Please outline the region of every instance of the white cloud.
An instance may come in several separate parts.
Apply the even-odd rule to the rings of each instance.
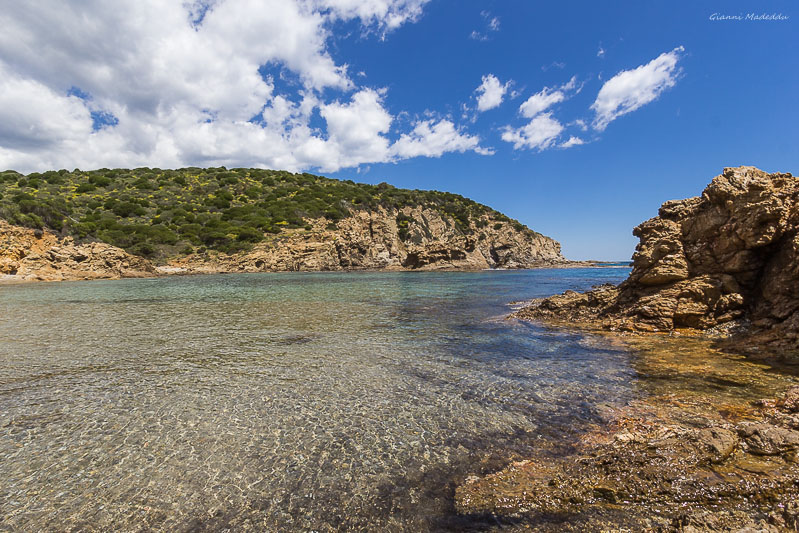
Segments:
[[[472,31],[469,37],[474,40],[483,41],[489,40],[489,33],[499,31],[501,23],[499,18],[484,10],[480,14],[485,21],[486,25],[486,33],[483,33],[477,30]]]
[[[520,113],[527,118],[531,118],[555,104],[565,100],[565,96],[563,92],[558,90],[553,90],[545,87],[542,91],[533,95],[520,105]]]
[[[593,124],[594,129],[601,131],[605,129],[608,124],[620,116],[631,112],[657,99],[663,91],[674,86],[681,71],[676,65],[684,49],[681,45],[671,51],[662,54],[648,63],[634,69],[620,72],[606,82],[600,90],[591,108],[596,114]]]
[[[544,87],[541,91],[533,95],[524,102],[519,108],[520,112],[524,117],[531,118],[544,111],[553,105],[564,101],[569,97],[568,93],[576,88],[576,77],[572,77],[567,83],[555,88]]]
[[[352,19],[359,18],[365,25],[373,25],[383,30],[394,30],[406,22],[414,22],[421,16],[424,5],[431,0],[317,0],[313,3],[322,9],[328,8],[333,16],[343,19]]]
[[[389,141],[384,135],[389,131],[393,118],[383,107],[380,94],[372,89],[365,89],[355,94],[349,104],[334,103],[321,106],[320,113],[327,123],[328,141],[325,148],[332,152],[317,164],[324,169],[334,169],[355,166],[362,162],[378,162],[387,160]],[[338,160],[331,160],[334,156]]]
[[[582,119],[577,119],[568,125],[573,126],[571,125],[579,127],[582,131],[587,131],[588,127],[587,123]]]
[[[379,30],[382,34],[419,18],[426,0],[231,0],[180,2],[154,0],[118,1],[88,0],[78,3],[55,3],[33,0],[9,3],[0,10],[0,162],[0,167],[27,171],[54,168],[95,168],[105,166],[156,166],[164,168],[192,165],[256,166],[298,170],[316,168],[331,171],[364,163],[394,161],[414,151],[392,149],[392,137],[402,141],[402,131],[393,131],[393,116],[386,106],[384,92],[355,84],[345,64],[336,62],[327,50],[333,20],[356,20],[366,31]],[[439,136],[409,135],[419,143],[430,142],[428,150],[417,148],[415,153],[440,155],[441,150],[481,150],[478,138],[460,133],[441,144]],[[260,74],[261,68],[287,72],[298,81],[289,93],[278,91],[271,77]],[[100,128],[93,120],[100,111],[114,116],[118,124]]]
[[[513,143],[515,149],[536,149],[540,151],[554,146],[559,135],[563,132],[564,128],[560,122],[552,117],[552,113],[544,113],[536,115],[527,125],[516,129],[507,127],[501,137],[503,141]]]
[[[447,152],[463,152],[472,150],[483,155],[491,155],[493,151],[479,147],[479,138],[459,132],[450,120],[440,120],[436,122],[430,120],[417,122],[411,134],[403,134],[391,148],[392,154],[401,158],[415,157],[420,156],[437,157]]]
[[[492,73],[482,77],[482,83],[476,90],[478,97],[477,108],[480,112],[492,109],[497,107],[501,104],[511,82],[503,84]]]
[[[501,138],[505,141],[513,144],[514,149],[535,149],[539,151],[555,147],[568,148],[582,143],[582,139],[572,136],[566,142],[558,143],[558,139],[565,129],[562,123],[554,118],[552,112],[544,112],[554,105],[570,98],[581,90],[583,86],[578,86],[577,79],[574,75],[568,82],[556,87],[545,87],[540,91],[530,97],[519,106],[519,113],[523,116],[532,120],[526,125],[518,128],[506,127],[503,132]],[[581,122],[579,120],[569,125]]]
[[[50,148],[62,138],[77,139],[92,132],[92,121],[90,111],[79,97],[58,94],[37,81],[12,76],[0,62],[0,108],[2,115],[0,122],[0,146],[12,149],[23,149]],[[38,120],[42,115],[47,117],[46,121]]]
[[[584,140],[578,137],[574,136],[570,136],[568,140],[564,142],[559,145],[561,148],[568,148],[574,146],[585,144]]]

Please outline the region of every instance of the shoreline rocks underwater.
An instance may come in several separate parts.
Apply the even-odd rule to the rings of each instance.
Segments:
[[[720,403],[708,396],[659,391],[608,415],[604,425],[573,442],[571,453],[556,457],[546,454],[512,463],[499,471],[469,476],[455,488],[454,507],[459,514],[479,520],[489,517],[510,528],[534,525],[541,531],[588,531],[611,528],[657,531],[782,531],[799,529],[799,385],[755,400]],[[629,278],[618,286],[604,285],[583,293],[572,291],[536,300],[513,313],[510,317],[560,329],[580,329],[617,343],[650,362],[647,372],[679,375],[686,370],[675,364],[674,353],[690,352],[695,359],[741,356],[768,361],[774,370],[794,377],[799,353],[799,180],[788,173],[767,173],[753,167],[725,168],[698,197],[664,203],[657,216],[634,228],[639,240]],[[520,231],[509,222],[486,221],[486,237],[478,241],[458,232],[440,213],[420,207],[404,215],[417,223],[399,228],[400,211],[357,212],[329,229],[324,219],[308,221],[308,227],[285,232],[236,255],[210,253],[175,256],[159,265],[104,242],[80,242],[50,232],[14,226],[0,220],[0,273],[6,281],[54,281],[237,272],[290,271],[409,271],[590,266],[602,264],[565,260],[556,241],[531,231]],[[740,375],[729,379],[745,388],[751,376]],[[691,371],[703,380],[702,365]]]
[[[488,514],[507,519],[557,525],[557,516],[573,518],[550,530],[578,531],[620,527],[651,531],[795,531],[799,526],[799,385],[753,401],[719,405],[711,397],[666,392],[633,402],[609,417],[609,423],[593,434],[583,435],[571,454],[556,458],[543,456],[513,463],[499,472],[467,479],[456,491],[456,506],[462,514]],[[584,293],[571,291],[529,302],[510,317],[561,329],[582,329],[626,345],[637,357],[655,360],[656,374],[678,375],[687,369],[674,363],[676,353],[687,348],[694,357],[719,360],[729,354],[742,354],[753,360],[768,361],[767,369],[796,376],[799,359],[799,180],[790,174],[764,172],[753,167],[725,168],[698,197],[664,203],[657,216],[636,227],[633,234],[639,238],[629,278],[617,286],[604,284]],[[755,369],[730,379],[719,379],[719,384],[746,387],[760,370]],[[711,382],[716,377],[703,366],[694,377]]]

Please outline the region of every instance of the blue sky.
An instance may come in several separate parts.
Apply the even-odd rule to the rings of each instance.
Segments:
[[[724,166],[754,165],[769,171],[797,171],[798,10],[792,2],[577,2],[406,0],[315,0],[304,3],[281,0],[222,0],[210,3],[123,2],[111,9],[98,0],[79,8],[21,3],[3,11],[0,21],[8,30],[0,41],[0,166],[26,171],[60,168],[115,166],[259,166],[317,172],[343,179],[456,192],[491,206],[562,242],[565,256],[576,259],[628,259],[634,249],[633,226],[654,215],[662,201],[696,195]],[[781,20],[747,20],[748,14],[782,14]]]

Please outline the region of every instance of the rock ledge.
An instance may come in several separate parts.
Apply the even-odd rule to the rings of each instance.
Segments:
[[[729,333],[744,326],[749,344],[778,351],[795,350],[799,344],[799,179],[788,173],[768,173],[753,167],[727,168],[709,184],[700,197],[665,202],[661,207],[658,216],[640,224],[632,233],[640,239],[633,258],[633,269],[628,279],[618,286],[605,285],[583,294],[571,291],[534,302],[514,315],[519,318],[537,320],[565,320],[615,331],[664,332],[694,330]]]

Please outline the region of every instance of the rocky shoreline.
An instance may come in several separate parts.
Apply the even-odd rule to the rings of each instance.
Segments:
[[[692,413],[692,423],[675,420],[674,413],[679,410],[684,417],[690,408],[684,405],[660,406],[644,401],[631,403],[600,431],[583,436],[573,454],[563,457],[546,456],[515,462],[497,473],[467,478],[455,491],[456,510],[465,515],[491,515],[508,523],[534,523],[543,531],[595,531],[600,529],[662,531],[795,531],[799,524],[799,468],[796,455],[799,448],[799,387],[792,387],[780,399],[763,399],[748,411],[725,416],[702,409]]]
[[[767,173],[753,167],[727,168],[710,183],[700,197],[667,202],[660,208],[658,216],[639,225],[633,232],[640,240],[633,258],[633,269],[628,279],[618,286],[606,285],[584,293],[571,291],[536,301],[515,313],[515,317],[528,320],[563,321],[579,326],[619,332],[664,333],[702,333],[731,339],[727,346],[752,354],[769,352],[796,355],[799,350],[799,185],[799,179],[787,173]]]
[[[563,266],[585,266],[593,263],[569,261],[561,255],[559,243],[508,220],[482,219],[474,222],[467,232],[461,231],[453,220],[431,209],[416,207],[397,212],[380,208],[373,211],[359,211],[332,226],[324,219],[307,220],[306,228],[286,229],[275,235],[270,235],[247,251],[231,254],[211,250],[195,251],[187,255],[178,251],[157,263],[105,243],[95,242],[77,242],[70,237],[63,237],[47,230],[36,230],[11,225],[0,219],[0,275],[6,281],[48,281],[245,272],[334,271],[405,271],[511,269]]]
[[[499,472],[464,479],[455,493],[456,508],[464,515],[497,517],[510,525],[535,523],[539,531],[645,530],[650,531],[799,531],[799,393],[795,367],[799,353],[799,179],[784,173],[769,174],[752,167],[724,168],[699,197],[664,203],[657,216],[634,229],[639,240],[629,278],[618,286],[604,285],[584,293],[572,291],[527,303],[511,317],[537,322],[547,327],[575,328],[625,346],[641,369],[639,378],[661,384],[617,412],[611,413],[595,431],[579,437],[571,453],[556,457],[547,454],[514,463]],[[728,370],[744,364],[724,359],[730,354],[755,355],[772,363],[761,367],[748,366],[732,377]],[[759,399],[746,398],[755,381],[767,379],[769,371],[785,377],[770,381]],[[690,353],[690,365],[679,357],[680,350]],[[685,381],[703,393],[681,389]]]

